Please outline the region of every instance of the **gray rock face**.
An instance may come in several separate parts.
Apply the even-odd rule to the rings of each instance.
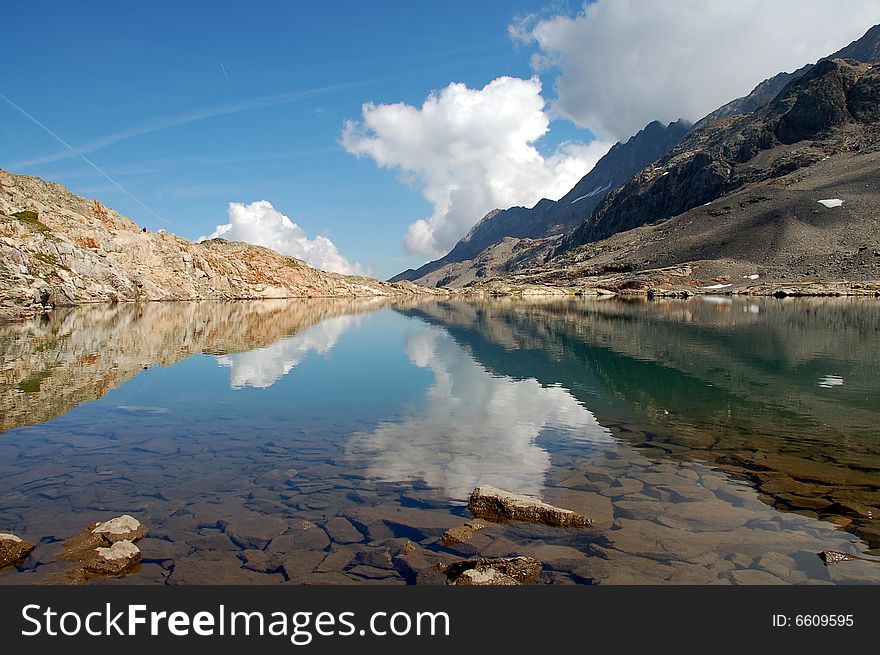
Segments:
[[[35,546],[28,542],[13,534],[9,533],[0,532],[0,568],[15,565],[22,561],[34,550]]]
[[[593,520],[574,511],[553,506],[531,497],[502,490],[486,485],[482,485],[473,490],[467,507],[476,517],[495,522],[518,521],[561,527],[587,528],[595,524]]]

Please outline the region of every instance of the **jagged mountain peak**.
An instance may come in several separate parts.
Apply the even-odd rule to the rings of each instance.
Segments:
[[[555,251],[560,254],[578,245],[602,239],[622,231],[677,215],[747,185],[781,176],[840,152],[855,150],[877,142],[880,112],[880,67],[843,58],[821,62],[799,78],[789,82],[768,105],[750,114],[730,117],[702,125],[693,131],[673,150],[654,164],[642,170],[617,191],[607,196],[595,213],[565,239]]]
[[[483,264],[477,264],[476,259],[493,261],[489,269],[508,266],[517,249],[496,249],[506,238],[534,240],[557,237],[571,230],[593,211],[606,194],[618,187],[642,167],[664,155],[687,134],[691,126],[686,120],[681,119],[667,125],[655,120],[625,142],[616,144],[597,163],[568,193],[557,201],[542,199],[531,208],[517,207],[489,212],[448,254],[415,270],[403,271],[390,281],[410,280],[429,285],[465,284],[475,273],[486,269]],[[460,271],[451,275],[452,267]],[[473,265],[460,265],[473,260]]]

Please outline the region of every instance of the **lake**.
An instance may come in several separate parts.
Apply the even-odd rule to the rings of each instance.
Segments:
[[[320,300],[126,304],[59,309],[47,317],[0,326],[0,529],[39,544],[22,568],[0,571],[0,583],[64,582],[65,565],[55,560],[61,542],[92,522],[130,513],[147,526],[140,567],[123,579],[95,579],[97,583],[404,584],[423,579],[396,556],[411,541],[430,563],[474,556],[530,555],[544,562],[541,582],[556,584],[709,584],[880,583],[880,563],[858,559],[826,566],[816,553],[832,550],[872,557],[880,543],[880,301],[872,299],[740,299],[701,297],[685,300],[499,299],[407,302]],[[489,526],[464,545],[442,546],[443,531],[468,521],[467,497],[477,484],[489,484],[587,514],[597,521],[596,529],[581,530],[513,523]]]

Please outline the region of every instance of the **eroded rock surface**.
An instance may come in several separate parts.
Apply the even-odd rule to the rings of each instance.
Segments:
[[[535,498],[502,490],[488,485],[481,485],[474,489],[469,499],[468,508],[476,517],[495,522],[518,521],[561,527],[570,527],[585,528],[595,525],[593,520],[574,511],[553,506]]]
[[[117,540],[108,547],[99,547],[94,550],[96,556],[86,561],[83,566],[87,572],[105,575],[121,575],[132,570],[140,562],[141,556],[139,548],[129,540]]]
[[[0,568],[15,565],[22,561],[34,550],[35,546],[28,542],[13,534],[9,533],[0,532]]]
[[[69,562],[70,566],[66,574],[67,578],[76,583],[82,582],[89,577],[100,575],[118,576],[131,572],[138,566],[141,560],[141,552],[134,542],[146,536],[146,527],[131,515],[123,515],[104,522],[97,522],[90,525],[77,535],[65,541],[58,559]]]
[[[499,586],[507,586],[528,584],[534,582],[538,577],[542,568],[541,562],[531,557],[518,556],[501,558],[478,558],[454,561],[443,568],[443,572],[447,577],[451,585]]]
[[[447,530],[442,536],[441,541],[444,546],[450,546],[469,542],[476,533],[488,527],[487,523],[479,519],[474,519],[460,526]]]

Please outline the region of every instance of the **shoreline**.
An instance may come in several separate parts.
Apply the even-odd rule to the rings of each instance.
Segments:
[[[682,286],[654,286],[643,288],[610,289],[606,286],[596,285],[561,286],[528,283],[520,285],[491,282],[477,287],[443,288],[417,287],[411,283],[397,293],[343,296],[323,295],[294,296],[288,295],[274,297],[256,296],[106,300],[101,298],[47,306],[21,306],[9,308],[0,317],[0,323],[10,323],[48,314],[54,311],[92,305],[138,304],[142,303],[239,302],[269,300],[301,301],[312,300],[386,300],[390,302],[403,299],[414,300],[420,299],[453,298],[463,299],[487,297],[617,297],[652,300],[667,299],[684,299],[703,296],[797,298],[880,298],[880,281],[770,284],[724,288],[697,288]]]

